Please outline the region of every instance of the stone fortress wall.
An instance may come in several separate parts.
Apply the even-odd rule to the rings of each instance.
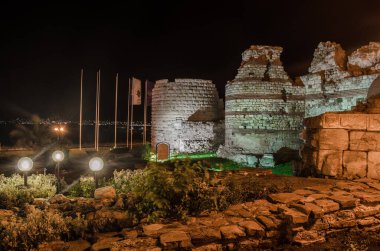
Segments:
[[[347,111],[366,99],[371,86],[380,79],[380,43],[371,43],[358,49],[348,56],[339,44],[332,42],[321,42],[316,49],[308,74],[292,80],[285,71],[280,58],[282,47],[253,45],[242,53],[242,61],[234,80],[227,83],[225,101],[225,124],[221,120],[221,106],[216,89],[211,81],[191,79],[176,79],[173,83],[166,80],[158,80],[153,91],[152,126],[152,146],[164,142],[170,144],[171,152],[202,152],[215,150],[220,145],[218,155],[251,166],[257,166],[258,157],[264,156],[270,160],[259,161],[261,165],[266,162],[273,164],[273,154],[282,149],[298,150],[302,142],[299,138],[299,134],[302,130],[304,118],[317,116],[326,112]]]
[[[217,91],[213,83],[209,80],[189,79],[176,79],[173,83],[165,79],[157,81],[152,93],[152,146],[155,147],[157,143],[169,143],[171,153],[180,152],[203,152],[215,150],[223,141],[224,129],[220,114],[220,102]]]
[[[247,163],[251,155],[270,153],[276,152],[283,147],[297,149],[300,144],[298,133],[302,126],[302,121],[304,117],[304,101],[303,86],[296,86],[284,70],[280,57],[282,51],[282,47],[260,46],[254,46],[243,52],[242,57],[242,62],[235,79],[230,82],[226,85],[225,136],[225,147],[226,155],[234,156],[239,155],[244,159],[245,154],[247,157]]]
[[[325,112],[340,111],[344,111],[349,110],[358,103],[366,100],[369,87],[380,74],[380,43],[371,43],[360,48],[347,57],[345,52],[339,44],[332,42],[321,42],[315,51],[313,60],[309,69],[310,74],[300,77],[301,82],[305,85],[305,117],[310,117],[317,116]]]

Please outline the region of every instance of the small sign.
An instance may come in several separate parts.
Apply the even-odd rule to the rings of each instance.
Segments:
[[[169,158],[170,152],[170,148],[169,144],[165,143],[158,143],[156,147],[157,159],[157,160],[161,161],[164,160],[168,160]]]

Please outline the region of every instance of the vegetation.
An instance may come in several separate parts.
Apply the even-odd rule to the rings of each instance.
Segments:
[[[55,175],[32,175],[28,177],[28,186],[26,189],[24,186],[24,181],[22,176],[16,174],[10,177],[5,177],[4,175],[0,175],[0,209],[10,209],[14,207],[22,207],[26,203],[32,202],[34,198],[45,198],[50,197],[54,195],[56,191],[55,184]]]

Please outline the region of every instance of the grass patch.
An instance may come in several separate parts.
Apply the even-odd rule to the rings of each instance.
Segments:
[[[289,176],[293,176],[293,171],[292,167],[291,162],[287,162],[287,163],[280,164],[275,166],[275,167],[271,169],[273,174]]]

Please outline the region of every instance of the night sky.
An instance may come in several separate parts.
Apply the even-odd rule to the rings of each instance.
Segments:
[[[126,120],[126,94],[128,77],[155,80],[165,78],[201,78],[213,80],[222,98],[226,82],[233,79],[241,61],[241,53],[252,44],[280,45],[284,48],[282,60],[288,73],[293,77],[305,74],[312,59],[313,52],[319,42],[328,40],[339,42],[348,53],[370,41],[380,41],[380,1],[368,0],[354,1],[350,0],[288,1],[184,1],[178,0],[173,3],[158,0],[150,2],[137,0],[125,1],[118,3],[114,1],[71,1],[48,1],[1,1],[0,13],[1,38],[0,45],[0,120],[24,117],[36,114],[44,118],[51,117],[69,120],[79,120],[79,93],[80,69],[84,67],[84,119],[94,119],[96,69],[101,68],[102,82],[101,119],[113,119],[115,73],[120,73],[120,119]]]

